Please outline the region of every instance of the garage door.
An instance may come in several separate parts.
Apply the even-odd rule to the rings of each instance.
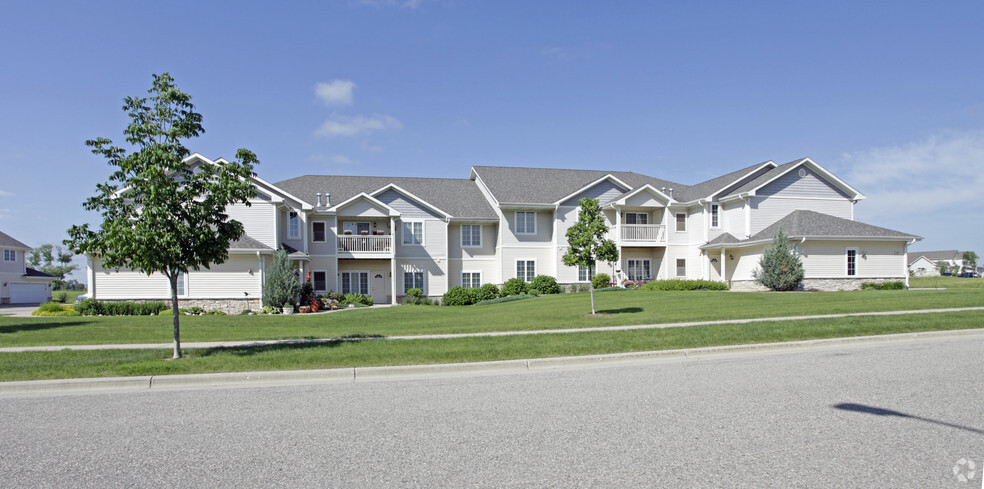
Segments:
[[[10,303],[29,303],[38,304],[47,301],[47,286],[43,284],[10,283]]]

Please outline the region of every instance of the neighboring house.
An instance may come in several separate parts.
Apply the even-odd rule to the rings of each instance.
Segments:
[[[2,253],[0,260],[0,304],[16,304],[25,303],[36,304],[51,301],[51,283],[54,277],[26,266],[26,255],[31,248],[8,235],[0,231],[0,249]]]
[[[957,274],[963,265],[963,252],[955,250],[943,250],[941,251],[914,251],[909,253],[909,261],[908,268],[912,276],[938,276],[941,274],[937,264],[941,262],[945,264],[952,269],[950,273]]]
[[[587,283],[594,272],[607,272],[620,282],[679,278],[727,281],[735,290],[761,289],[751,275],[776,230],[781,226],[804,261],[807,289],[857,289],[862,281],[907,280],[906,247],[922,238],[853,221],[854,207],[863,195],[807,157],[780,166],[770,160],[690,187],[632,172],[475,166],[467,179],[309,175],[273,183],[254,178],[257,195],[249,207],[237,204],[227,209],[229,216],[242,222],[247,236],[232,245],[228,262],[182,276],[179,291],[183,304],[226,309],[258,308],[265,273],[275,249],[287,248],[302,281],[310,281],[317,291],[357,292],[372,296],[376,303],[396,303],[408,288],[421,288],[427,296],[440,296],[451,286],[475,287],[519,277],[528,280],[539,274],[555,276],[560,283]],[[567,230],[577,219],[579,198],[598,198],[620,252],[620,260],[586,269],[562,265]],[[105,269],[89,257],[89,295],[98,299],[167,299],[169,290],[165,277]],[[196,164],[220,164],[196,154],[189,158]]]

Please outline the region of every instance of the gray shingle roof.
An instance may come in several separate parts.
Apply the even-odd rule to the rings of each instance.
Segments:
[[[921,237],[842,218],[807,210],[796,210],[748,239],[749,241],[771,240],[781,228],[786,235],[793,237],[833,238],[837,237],[854,238],[885,238],[902,240],[921,239]]]
[[[241,238],[235,241],[230,244],[230,249],[261,249],[272,250],[272,248],[247,235],[244,234]]]
[[[20,248],[31,249],[30,247],[6,234],[0,231],[0,246],[11,248]]]
[[[738,243],[741,241],[729,233],[726,232],[713,239],[708,242],[705,246],[710,246],[726,244],[731,244]]]
[[[730,173],[692,186],[686,191],[690,194],[689,199],[692,200],[708,197],[717,192],[723,190],[745,176],[767,164],[776,164],[766,161]]]
[[[957,250],[942,250],[940,251],[910,251],[909,254],[910,258],[917,259],[921,256],[923,256],[932,261],[943,260],[949,260],[962,259],[962,253]]]
[[[468,179],[422,178],[414,177],[381,177],[308,175],[278,182],[274,185],[312,205],[316,205],[318,192],[331,194],[331,205],[337,205],[361,193],[370,194],[391,184],[401,188],[456,218],[468,218],[495,219],[497,215],[474,182]]]
[[[770,170],[756,178],[735,189],[728,193],[728,195],[735,195],[752,190],[775,178],[787,170],[791,167],[804,161],[807,158],[802,158],[778,166]]]
[[[26,267],[26,272],[23,276],[30,277],[56,278],[55,276],[48,274],[32,268]]]
[[[688,187],[684,185],[631,172],[592,170],[555,169],[489,166],[477,166],[473,168],[499,203],[518,203],[544,205],[553,204],[592,183],[610,174],[634,189],[648,184],[658,189],[662,187],[673,188],[675,199],[681,200],[680,196]]]

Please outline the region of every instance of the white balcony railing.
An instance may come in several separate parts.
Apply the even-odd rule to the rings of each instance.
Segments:
[[[387,253],[391,251],[392,236],[388,235],[370,235],[366,236],[338,236],[338,252],[363,253]]]
[[[638,225],[622,224],[621,239],[625,241],[666,242],[666,226],[662,225]]]

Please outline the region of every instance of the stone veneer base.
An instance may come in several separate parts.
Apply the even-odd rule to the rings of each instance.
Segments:
[[[831,278],[827,279],[804,279],[799,291],[821,291],[825,292],[861,290],[863,283],[878,283],[904,281],[904,278]],[[733,281],[731,284],[731,290],[738,291],[766,291],[770,290],[754,280],[749,280],[745,281]]]
[[[216,310],[221,310],[227,314],[234,315],[238,314],[247,309],[258,313],[262,307],[261,299],[257,298],[212,299],[194,299],[178,298],[179,308],[201,307],[207,311]],[[118,299],[96,299],[102,302],[129,302],[136,303],[163,302],[170,307],[170,298],[164,299],[136,299],[132,300]]]

